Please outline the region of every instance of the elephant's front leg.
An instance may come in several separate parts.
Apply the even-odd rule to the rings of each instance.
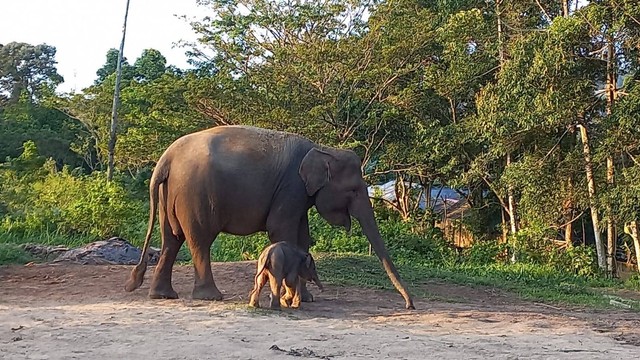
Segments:
[[[292,300],[291,304],[291,308],[296,309],[300,308],[301,298],[301,293],[303,281],[297,281]],[[301,280],[303,279],[298,279]]]
[[[309,230],[308,216],[306,212],[301,220],[299,225],[298,236],[298,246],[302,251],[308,252],[310,247],[312,243],[312,239]],[[308,291],[307,286],[307,281],[301,278],[298,279],[299,282],[298,293],[300,297],[303,302],[313,302],[314,298],[312,294]]]
[[[301,206],[302,202],[297,203],[289,198],[285,198],[290,203],[286,206],[278,206],[278,201],[274,201],[274,211],[270,212],[267,221],[267,231],[271,243],[285,241],[300,248],[301,250],[308,251],[311,244],[311,237],[309,233],[309,228],[307,214],[308,210]],[[313,302],[313,296],[306,290],[306,281],[301,288],[302,301]],[[292,202],[300,206],[291,206]],[[284,201],[282,198],[277,200]]]
[[[288,274],[284,281],[285,285],[285,293],[281,299],[281,305],[284,307],[292,307],[293,300],[299,292],[298,271],[297,268],[292,270],[291,274]]]
[[[291,302],[293,298],[295,290],[295,288],[290,286],[285,279],[285,285],[287,286],[284,286],[285,290],[285,294],[280,298],[280,301],[281,307],[289,307],[291,306]]]

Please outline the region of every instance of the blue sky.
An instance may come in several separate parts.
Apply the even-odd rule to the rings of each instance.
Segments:
[[[35,44],[47,43],[57,48],[56,58],[58,71],[66,81],[58,87],[59,91],[79,90],[92,84],[96,76],[95,71],[105,63],[107,50],[111,48],[119,48],[126,0],[0,0],[0,4],[3,14],[0,24],[0,44],[14,41]],[[203,8],[196,6],[195,0],[130,0],[130,5],[124,54],[132,64],[145,48],[154,48],[161,51],[166,58],[168,63],[183,68],[187,67],[185,49],[172,47],[174,43],[181,40],[195,40],[195,35],[184,20],[177,18],[174,14],[200,18],[204,16]]]

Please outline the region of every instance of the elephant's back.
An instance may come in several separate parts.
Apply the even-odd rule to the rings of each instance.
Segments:
[[[221,224],[223,231],[241,235],[264,230],[266,220],[274,193],[278,189],[284,173],[290,168],[294,168],[297,176],[297,167],[293,149],[300,148],[300,138],[286,133],[244,126],[221,126],[183,136],[174,142],[163,155],[169,167],[167,182],[170,202],[176,202],[176,206],[183,208],[183,212],[192,213],[198,209],[185,209],[189,206],[199,207],[201,213],[213,212],[216,223]]]

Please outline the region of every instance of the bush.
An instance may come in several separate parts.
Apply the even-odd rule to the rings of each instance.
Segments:
[[[369,242],[362,233],[359,223],[353,219],[352,222],[351,234],[347,233],[344,228],[331,225],[318,214],[314,207],[309,212],[309,221],[310,233],[314,240],[311,251],[318,252],[351,253],[368,254]]]
[[[464,261],[467,263],[478,265],[485,265],[497,263],[500,256],[506,251],[506,244],[499,244],[495,241],[480,241],[473,244],[473,246],[463,251]]]
[[[550,253],[549,260],[549,264],[555,267],[559,271],[563,271],[573,273],[580,276],[587,277],[593,277],[597,275],[599,271],[597,267],[595,249],[587,246],[576,246],[565,249],[553,249]]]
[[[84,175],[65,167],[59,172],[52,160],[45,161],[42,167],[25,169],[26,165],[34,163],[33,147],[25,145],[25,153],[19,158],[4,164],[0,170],[0,178],[2,182],[0,189],[0,209],[3,209],[0,231],[16,233],[31,233],[38,232],[62,234],[70,236],[87,236],[95,238],[103,238],[112,236],[133,237],[140,237],[140,219],[146,219],[143,202],[134,200],[123,186],[115,181],[107,182],[105,173],[95,172],[90,175]]]
[[[231,261],[252,260],[256,260],[264,248],[270,244],[267,236],[263,233],[258,233],[248,236],[236,236],[225,234],[220,234],[214,242],[211,251],[213,261],[218,261],[222,262]]]

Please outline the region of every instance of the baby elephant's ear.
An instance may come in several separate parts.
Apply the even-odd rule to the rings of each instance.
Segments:
[[[311,255],[308,253],[306,253],[305,258],[305,264],[307,268],[311,268],[311,264],[312,260]]]

